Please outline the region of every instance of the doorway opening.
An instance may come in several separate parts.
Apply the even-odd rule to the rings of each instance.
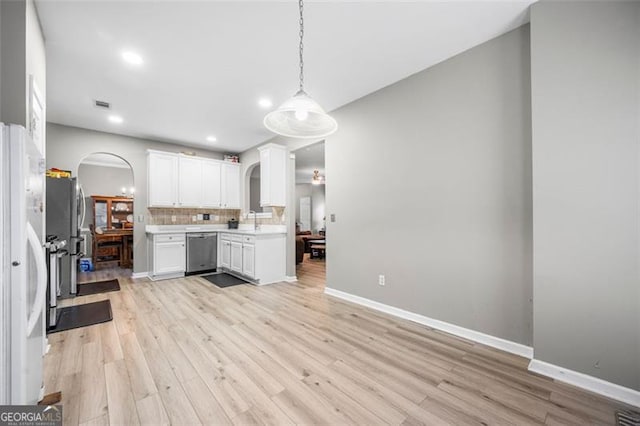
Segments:
[[[295,193],[294,197],[296,230],[296,275],[299,282],[311,286],[319,286],[324,287],[326,283],[326,266],[327,242],[326,223],[325,190],[326,186],[325,161],[325,141],[301,148],[293,152],[295,156]]]
[[[80,271],[78,275],[78,284],[122,277],[130,277],[133,269],[134,235],[134,214],[135,188],[132,166],[124,159],[112,153],[99,152],[90,154],[79,163],[77,176],[83,203],[83,212],[80,226],[81,234],[84,238],[83,247],[84,256],[80,262]]]

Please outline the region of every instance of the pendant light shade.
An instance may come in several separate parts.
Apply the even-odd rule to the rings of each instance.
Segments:
[[[301,90],[285,102],[276,110],[268,114],[264,119],[264,124],[266,128],[273,132],[284,136],[298,138],[318,138],[327,136],[333,133],[337,130],[337,123],[332,117],[325,113],[318,103],[308,96],[305,92]]]
[[[303,44],[304,31],[303,0],[299,0],[300,27],[299,38],[299,91],[291,98],[285,102],[276,110],[268,114],[264,119],[264,124],[266,128],[273,132],[284,136],[296,138],[321,138],[334,133],[337,129],[337,122],[330,116],[305,92],[303,87],[304,77]]]

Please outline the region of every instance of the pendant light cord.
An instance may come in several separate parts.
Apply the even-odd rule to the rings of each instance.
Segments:
[[[299,66],[300,70],[299,81],[299,88],[300,92],[304,92],[303,86],[304,82],[304,70],[303,51],[304,47],[303,45],[304,29],[303,6],[303,0],[299,0],[299,12],[300,16],[299,21],[300,28],[299,35],[300,40],[299,45]]]

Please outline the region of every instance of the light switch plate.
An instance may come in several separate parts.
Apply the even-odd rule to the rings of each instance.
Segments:
[[[331,222],[336,222],[336,216],[335,214],[331,214],[330,216]]]
[[[203,214],[198,214],[197,216],[197,220],[203,220]]]

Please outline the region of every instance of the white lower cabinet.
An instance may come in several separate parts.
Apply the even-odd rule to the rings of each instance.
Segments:
[[[285,280],[285,265],[286,259],[285,234],[276,234],[256,235],[220,233],[220,267],[228,272],[237,274],[259,285],[279,282]]]
[[[164,234],[160,235],[153,235],[151,243],[152,245],[152,279],[183,276],[186,269],[186,257],[185,234]]]
[[[231,241],[231,261],[230,270],[241,273],[242,271],[242,263],[243,265],[242,257],[243,251],[241,242]]]
[[[255,246],[252,244],[243,244],[242,249],[242,274],[246,276],[251,278],[255,278]]]
[[[230,269],[231,267],[231,242],[228,240],[221,240],[220,245],[220,267]]]

